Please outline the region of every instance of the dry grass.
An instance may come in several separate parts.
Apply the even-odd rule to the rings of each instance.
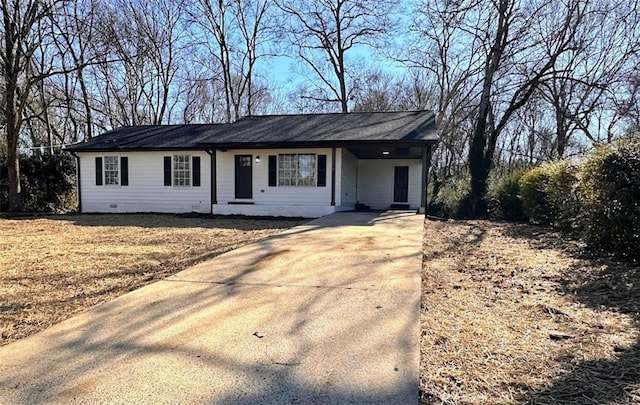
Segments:
[[[183,217],[171,215],[67,215],[30,219],[0,219],[0,345],[28,336],[98,303],[108,301],[122,294],[175,273],[189,266],[240,246],[297,225],[304,221],[294,220]]]
[[[547,230],[522,224],[510,224],[481,221],[453,221],[441,222],[427,220],[424,247],[422,336],[421,345],[421,402],[426,404],[509,403],[581,404],[604,403],[640,403],[640,269],[636,266],[603,259],[584,257],[581,246]]]

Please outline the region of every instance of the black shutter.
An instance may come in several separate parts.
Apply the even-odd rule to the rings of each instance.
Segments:
[[[95,160],[95,167],[96,185],[103,185],[103,178],[102,161],[102,157],[96,157]]]
[[[201,186],[201,160],[199,156],[193,156],[192,158],[193,172],[192,171],[193,179],[193,186],[197,187]]]
[[[317,186],[320,187],[326,187],[326,164],[327,156],[325,155],[318,155],[318,161]]]
[[[277,186],[277,156],[273,155],[269,155],[271,156],[268,156],[268,186],[273,187]]]
[[[164,186],[171,186],[172,184],[172,157],[170,156],[165,156],[164,159]]]
[[[128,178],[128,157],[121,157],[120,160],[121,183],[122,186],[127,186],[129,185]]]

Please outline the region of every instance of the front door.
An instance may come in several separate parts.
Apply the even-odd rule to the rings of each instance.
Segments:
[[[408,202],[408,166],[396,166],[394,176],[394,203],[404,203]]]
[[[252,199],[252,155],[235,155],[235,199]]]

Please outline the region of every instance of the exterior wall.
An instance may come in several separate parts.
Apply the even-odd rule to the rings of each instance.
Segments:
[[[251,149],[216,151],[217,193],[217,204],[213,204],[212,213],[219,214],[263,215],[286,216],[318,217],[335,212],[335,206],[331,206],[331,172],[332,152],[331,148],[317,148],[315,149]],[[268,186],[268,155],[276,155],[280,153],[308,153],[323,154],[327,156],[326,187]],[[252,200],[235,200],[235,155],[252,155]],[[339,179],[340,167],[340,161],[336,158],[336,178]],[[339,205],[338,198],[338,187],[336,187],[336,206]],[[257,156],[260,156],[260,163],[255,162]]]
[[[346,149],[341,149],[340,183],[340,199],[339,210],[354,210],[357,198],[357,173],[358,159],[350,152]]]
[[[259,216],[290,217],[316,218],[334,213],[337,211],[336,207],[328,205],[292,205],[288,206],[276,205],[252,205],[218,204],[213,206],[213,213],[219,215],[236,215]]]
[[[118,153],[112,152],[90,153],[86,152],[78,153],[80,157],[82,212],[111,212],[116,213],[139,212],[152,212],[185,213],[190,212],[207,213],[211,212],[210,174],[210,157],[205,151],[147,152],[128,152]],[[164,186],[164,174],[163,157],[174,154],[187,154],[201,157],[201,187],[178,187]],[[95,180],[95,157],[124,156],[128,157],[128,172],[129,186],[104,185],[97,186]]]
[[[369,206],[374,209],[388,209],[390,205],[394,203],[393,199],[394,185],[394,166],[409,166],[409,174],[408,203],[412,209],[419,209],[421,200],[421,169],[422,167],[421,160],[401,159],[380,159],[378,160],[359,160],[357,171],[357,192],[358,202]]]
[[[157,212],[180,213],[190,212],[224,214],[318,217],[342,210],[352,210],[356,202],[368,205],[375,209],[387,209],[393,202],[394,166],[409,166],[409,204],[412,209],[420,207],[421,161],[392,159],[359,160],[346,149],[336,148],[335,189],[335,205],[331,206],[332,174],[332,148],[315,149],[263,149],[216,151],[216,169],[217,175],[216,190],[217,204],[211,204],[211,157],[204,151],[127,152],[119,153],[108,152],[98,153],[80,152],[82,211],[123,213],[132,212]],[[268,187],[268,156],[280,153],[312,153],[327,155],[326,187]],[[178,187],[164,186],[164,155],[187,154],[201,157],[201,187]],[[95,185],[95,157],[127,156],[129,186]],[[252,155],[252,188],[253,199],[248,200],[235,200],[235,155]],[[251,204],[232,204],[235,202],[251,202]],[[260,164],[254,161],[260,155]]]

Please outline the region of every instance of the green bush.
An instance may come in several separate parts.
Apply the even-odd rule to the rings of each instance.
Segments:
[[[470,193],[470,179],[467,175],[462,177],[450,179],[439,185],[437,194],[435,194],[429,204],[427,211],[428,214],[445,218],[456,217],[460,217],[460,212],[462,200]]]
[[[538,166],[531,169],[523,174],[519,182],[520,190],[520,198],[525,215],[531,223],[546,225],[550,225],[553,221],[553,214],[550,205],[547,191],[550,180],[549,175],[542,166]]]
[[[580,187],[584,210],[580,221],[584,239],[592,245],[606,249],[626,257],[636,260],[640,259],[640,138],[636,137],[617,144],[613,146],[600,148],[587,161],[584,166]]]
[[[40,156],[38,155],[20,156],[20,173],[22,196],[25,211],[50,213],[68,211],[74,208],[75,176],[75,159],[68,153]],[[0,211],[8,211],[8,173],[6,167],[6,157],[1,157],[0,162],[0,199],[1,203]]]
[[[574,228],[575,217],[580,208],[580,203],[576,189],[578,181],[578,168],[570,162],[564,161],[549,163],[531,169],[523,174],[519,182],[520,190],[520,199],[524,213],[531,223],[549,225],[566,230],[570,230]]]
[[[519,221],[526,219],[520,198],[520,180],[526,171],[522,169],[513,172],[501,178],[493,180],[490,185],[488,196],[489,212],[492,217],[506,220]]]

